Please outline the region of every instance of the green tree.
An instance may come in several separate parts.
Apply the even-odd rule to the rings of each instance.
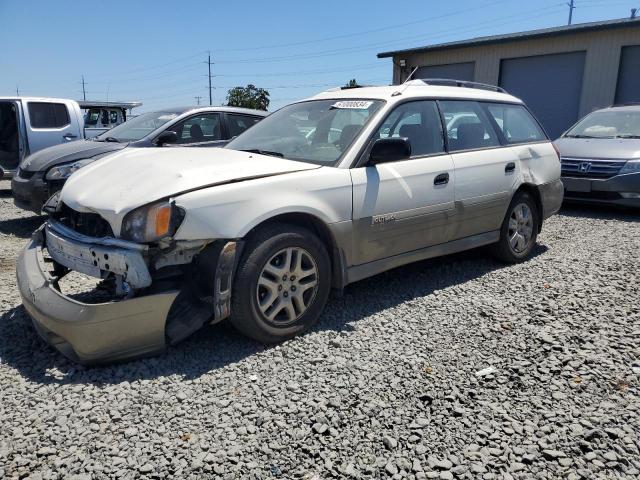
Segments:
[[[357,81],[356,79],[352,79],[344,86],[348,88],[353,88],[358,87],[360,86]]]
[[[267,111],[270,102],[269,97],[269,92],[265,89],[256,87],[255,85],[250,84],[245,87],[234,87],[228,91],[226,101],[228,106],[240,107]]]

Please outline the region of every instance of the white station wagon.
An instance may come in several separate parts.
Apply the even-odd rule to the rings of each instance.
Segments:
[[[544,220],[559,210],[563,196],[558,153],[522,101],[495,87],[465,82],[416,80],[397,86],[334,89],[280,109],[221,149],[123,150],[72,174],[61,193],[51,198],[44,209],[52,216],[35,234],[21,255],[16,271],[24,304],[41,336],[70,358],[89,364],[157,353],[168,344],[178,342],[205,325],[229,318],[237,329],[260,342],[276,342],[304,332],[318,321],[332,287],[337,288],[407,263],[487,245],[505,262],[519,262],[530,256]],[[59,280],[71,270],[103,279],[102,288],[111,288],[111,300],[105,303],[84,303],[60,290]]]

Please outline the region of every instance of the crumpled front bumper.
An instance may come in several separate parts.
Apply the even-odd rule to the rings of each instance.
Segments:
[[[49,271],[43,256],[44,230],[38,230],[20,255],[17,264],[17,280],[24,307],[32,319],[35,327],[42,338],[72,360],[87,364],[103,363],[155,354],[165,349],[165,326],[169,310],[179,292],[175,290],[106,303],[87,304],[64,295],[56,287],[55,277]]]

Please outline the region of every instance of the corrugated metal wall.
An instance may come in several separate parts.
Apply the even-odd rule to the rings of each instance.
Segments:
[[[614,29],[560,35],[551,37],[524,40],[498,44],[467,47],[420,53],[402,54],[393,57],[397,66],[400,59],[405,59],[407,66],[402,70],[394,65],[394,83],[400,83],[413,67],[469,62],[475,62],[475,81],[498,85],[501,60],[518,57],[580,51],[586,51],[585,67],[579,114],[584,115],[599,107],[607,106],[614,103],[620,58],[621,48],[628,45],[640,45],[640,28],[636,25]]]

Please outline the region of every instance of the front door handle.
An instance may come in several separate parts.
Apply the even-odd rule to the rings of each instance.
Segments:
[[[443,185],[448,183],[449,181],[449,173],[444,173],[437,175],[434,179],[434,185]]]
[[[515,171],[516,166],[514,162],[509,162],[505,167],[505,173],[509,173]]]
[[[68,133],[62,136],[65,140],[69,140],[77,138],[77,135],[71,134],[72,133]]]

